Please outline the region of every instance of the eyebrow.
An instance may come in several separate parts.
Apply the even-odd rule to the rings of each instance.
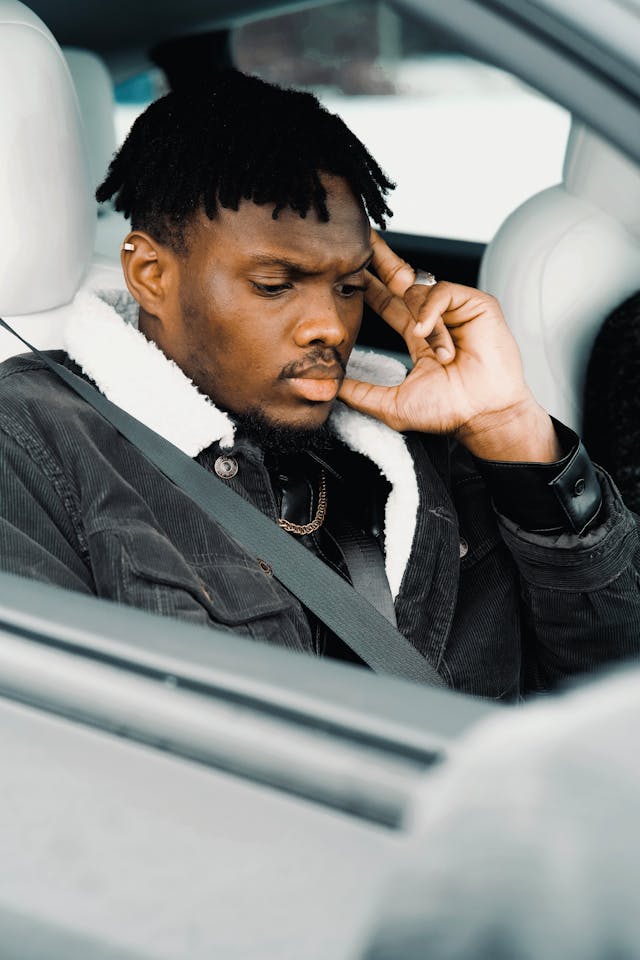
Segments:
[[[300,263],[287,258],[275,257],[268,254],[255,253],[252,256],[253,263],[265,266],[275,266],[283,268],[292,278],[308,277],[321,275],[324,271],[322,270],[312,270]],[[362,263],[352,270],[351,269],[341,276],[349,276],[359,272],[369,266],[373,258],[373,251],[371,251]]]

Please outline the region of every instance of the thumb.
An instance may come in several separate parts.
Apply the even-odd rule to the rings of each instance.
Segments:
[[[358,412],[372,416],[396,430],[402,430],[396,412],[398,387],[381,386],[349,378],[345,378],[338,393],[338,398]]]

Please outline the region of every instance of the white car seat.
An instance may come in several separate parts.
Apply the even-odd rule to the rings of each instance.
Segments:
[[[596,334],[609,312],[640,287],[640,168],[582,124],[573,121],[564,162],[562,183],[535,195],[510,215],[486,249],[480,272],[480,287],[497,297],[521,349],[527,380],[538,400],[556,417],[579,431],[582,426],[582,406],[586,368]]]
[[[89,163],[91,189],[93,193],[104,178],[117,146],[112,79],[104,63],[94,52],[75,48],[63,48],[78,98]],[[111,204],[97,205],[97,221],[94,248],[96,253],[115,261],[119,260],[120,244],[130,229],[128,220],[112,208]]]
[[[66,308],[80,286],[123,286],[123,278],[119,266],[92,258],[96,206],[91,194],[90,175],[83,142],[78,104],[67,64],[55,39],[39,18],[18,0],[0,0],[0,315],[40,348],[58,348]],[[25,350],[15,338],[4,330],[0,331],[0,359]]]

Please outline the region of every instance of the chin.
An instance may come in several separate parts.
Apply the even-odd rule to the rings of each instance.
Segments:
[[[241,413],[232,413],[239,435],[247,437],[258,444],[262,449],[277,453],[291,453],[327,449],[331,444],[331,436],[328,425],[328,419],[333,404],[321,404],[325,409],[321,411],[308,411],[306,416],[300,416],[286,420],[259,408],[250,409]]]

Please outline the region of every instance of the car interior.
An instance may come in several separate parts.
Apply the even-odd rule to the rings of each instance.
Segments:
[[[581,426],[584,377],[593,341],[605,317],[637,288],[640,242],[637,215],[640,171],[627,155],[575,116],[566,146],[560,182],[539,192],[514,209],[488,242],[403,233],[390,228],[387,235],[395,250],[412,264],[464,284],[481,286],[499,299],[520,345],[529,384],[552,413],[578,430]],[[32,182],[7,176],[3,186],[12,196],[3,206],[6,236],[24,235],[24,242],[12,245],[3,261],[14,295],[3,281],[4,314],[30,326],[38,346],[54,346],[61,319],[49,311],[63,307],[79,284],[120,286],[123,282],[117,263],[120,243],[128,228],[123,217],[104,205],[100,210],[90,196],[117,146],[114,116],[114,80],[103,57],[94,50],[65,45],[63,53],[71,75],[73,106],[67,102],[68,113],[79,107],[80,114],[58,127],[57,145],[52,137],[56,109],[62,101],[62,88],[54,94],[29,66],[29,84],[17,82],[28,61],[18,64],[8,48],[4,63],[6,87],[16,99],[2,104],[9,124],[12,109],[19,118],[29,94],[39,102],[42,118],[34,116],[29,140],[16,145],[8,162],[18,164],[20,151],[37,156],[48,171],[32,169]],[[243,10],[223,21],[224,28],[162,43],[173,82],[187,82],[214,60],[210,52],[224,39],[226,57],[231,26],[247,16]],[[31,271],[12,262],[10,253],[23,255],[35,224],[59,238],[58,243],[42,235],[43,246],[52,251],[45,272],[40,260],[38,285],[21,283]],[[131,48],[114,59],[116,77],[146,64],[161,26],[157,25],[142,47],[142,26],[126,35]],[[404,354],[402,339],[367,310],[360,338],[361,345]],[[39,215],[44,201],[37,192],[51,191],[46,225]],[[60,28],[75,39],[81,23],[70,18]],[[2,331],[3,357],[19,350]],[[56,10],[37,3],[32,7],[56,21]],[[93,221],[82,232],[73,215]],[[26,301],[12,303],[17,288],[25,290]],[[18,203],[17,187],[24,187],[24,203]],[[49,280],[60,292],[45,293]],[[41,62],[33,48],[31,61]],[[88,228],[94,231],[92,241],[87,239]],[[9,220],[19,211],[18,224]]]
[[[2,575],[0,715],[14,741],[15,781],[7,803],[21,810],[15,843],[6,847],[6,862],[15,870],[16,882],[0,905],[0,942],[7,944],[7,957],[147,957],[210,956],[208,908],[198,887],[215,857],[233,862],[236,817],[251,823],[252,867],[238,873],[220,870],[213,894],[225,908],[216,920],[219,956],[346,957],[365,927],[397,849],[412,791],[424,772],[441,762],[460,734],[498,706],[435,690],[422,690],[396,679],[367,676],[343,663],[310,664],[291,654],[217,637],[205,643],[200,629],[155,618]],[[232,31],[252,29],[284,12],[323,5],[249,0],[186,0],[147,7],[111,0],[97,18],[91,4],[0,0],[0,316],[39,349],[58,349],[66,310],[79,289],[125,286],[117,255],[128,225],[119,213],[97,204],[92,195],[117,145],[113,89],[152,68],[151,49],[203,34],[227,55]],[[387,229],[387,241],[407,262],[457,282],[481,287],[499,298],[521,348],[527,377],[535,393],[555,416],[579,430],[585,372],[594,339],[606,315],[639,287],[640,262],[640,145],[631,133],[619,136],[606,109],[596,127],[593,103],[582,110],[570,84],[564,106],[573,113],[559,180],[512,207],[491,238],[465,238]],[[417,23],[427,19],[439,36],[449,31],[464,50],[491,59],[492,40],[479,50],[484,4],[406,1],[396,7]],[[51,856],[71,856],[78,881],[55,888],[56,870],[34,859],[31,873],[20,874],[20,839],[55,822],[59,847]],[[360,345],[404,355],[403,341],[370,315],[363,324]],[[120,817],[114,794],[133,790],[121,853],[109,845],[108,826]],[[91,837],[90,807],[98,811],[102,835],[81,852],[69,837],[72,819]],[[276,904],[260,904],[257,890],[276,877],[282,889]],[[26,349],[6,330],[0,330],[0,360]],[[105,894],[97,912],[83,914],[92,882]],[[53,781],[57,793],[48,818],[37,803]],[[210,805],[218,805],[223,825],[211,833]],[[162,865],[163,843],[179,871],[171,875]],[[308,886],[295,917],[290,917],[290,899]],[[252,922],[239,931],[248,897],[254,910]],[[130,909],[116,890],[124,869]],[[264,833],[282,838],[276,856],[264,840]],[[514,32],[528,27],[515,3]],[[303,954],[296,949],[311,929],[317,932]],[[287,939],[273,936],[275,910]],[[155,917],[158,897],[168,904],[165,917]],[[520,79],[533,83],[535,70],[529,65]],[[265,736],[277,745],[266,757]],[[181,69],[198,72],[188,57]],[[102,856],[103,874],[91,873]],[[640,118],[637,102],[628,116]],[[33,755],[33,767],[18,759]]]
[[[629,159],[575,119],[567,143],[561,182],[529,199],[508,218],[488,246],[482,261],[478,285],[496,296],[502,304],[521,349],[528,383],[557,418],[581,432],[585,374],[594,340],[606,316],[638,287],[640,238],[637,212],[640,207],[640,170]]]

